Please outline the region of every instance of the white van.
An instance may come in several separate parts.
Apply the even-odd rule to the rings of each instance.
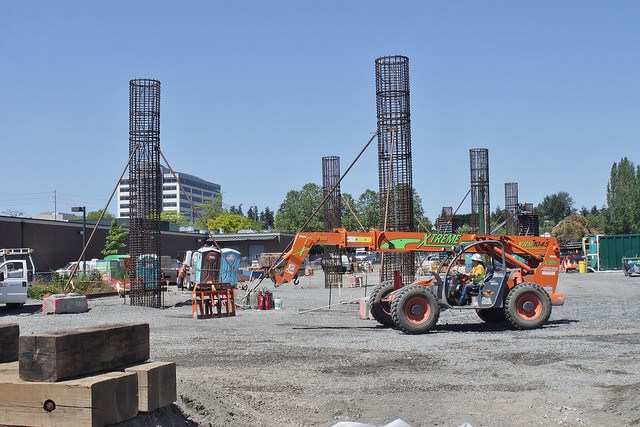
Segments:
[[[19,308],[23,306],[27,299],[27,293],[28,287],[32,284],[35,268],[31,255],[33,249],[27,248],[20,248],[16,249],[0,249],[0,253],[2,260],[0,263],[0,303],[4,303],[10,308]],[[14,256],[19,256],[26,259],[8,259]]]

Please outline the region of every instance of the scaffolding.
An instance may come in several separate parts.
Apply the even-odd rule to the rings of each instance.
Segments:
[[[518,182],[511,182],[509,183],[505,183],[505,200],[506,222],[506,235],[517,235],[519,230],[518,221],[519,214],[518,203]]]
[[[163,306],[163,296],[161,287],[160,244],[160,215],[162,211],[162,174],[160,170],[160,82],[152,79],[135,79],[130,81],[130,114],[129,151],[131,158],[129,166],[130,210],[129,250],[130,254],[129,266],[130,286],[130,305],[159,308]]]
[[[471,194],[471,233],[476,233],[485,234],[490,232],[490,211],[489,188],[489,172],[488,149],[484,148],[470,149]]]
[[[336,156],[328,156],[322,158],[322,164],[323,196],[326,200],[324,207],[324,231],[329,232],[334,228],[341,227],[341,193],[339,184],[336,186],[340,179],[340,158]],[[324,246],[323,259],[322,263],[325,276],[325,288],[338,287],[342,284],[342,273],[341,254],[337,246]],[[328,197],[327,196],[334,186],[336,187]]]
[[[409,58],[402,56],[386,56],[375,59],[376,96],[378,144],[379,189],[381,226],[382,230],[405,231],[414,231],[414,219],[410,114]],[[380,273],[380,281],[394,280],[394,271],[399,271],[402,277],[403,283],[411,283],[415,275],[415,255],[411,253],[387,253],[383,255]]]

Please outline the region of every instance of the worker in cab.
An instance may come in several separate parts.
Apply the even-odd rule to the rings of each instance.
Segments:
[[[470,292],[473,291],[478,292],[480,288],[484,283],[486,271],[482,258],[480,254],[474,254],[472,257],[472,268],[469,274],[465,276],[470,280],[464,284],[458,300],[458,305],[464,305]]]

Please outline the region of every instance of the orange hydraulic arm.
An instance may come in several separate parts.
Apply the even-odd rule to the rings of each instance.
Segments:
[[[357,247],[379,252],[438,252],[451,250],[458,246],[477,241],[500,241],[505,249],[506,268],[519,268],[523,276],[531,275],[535,282],[544,287],[551,286],[554,293],[557,284],[559,261],[559,247],[555,237],[485,235],[475,234],[449,234],[382,231],[374,229],[367,232],[352,232],[338,228],[330,232],[303,232],[296,235],[291,248],[269,273],[276,286],[293,281],[299,268],[314,245],[333,245],[343,248]],[[485,252],[497,259],[502,259],[501,251],[494,246],[492,250]],[[484,245],[478,245],[472,249],[478,253]]]

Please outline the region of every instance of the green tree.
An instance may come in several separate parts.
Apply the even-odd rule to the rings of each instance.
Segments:
[[[423,228],[427,227],[430,232],[434,231],[433,225],[427,216],[425,216],[424,209],[422,205],[422,201],[420,197],[414,189],[413,190],[414,216],[414,229],[417,231],[428,231]]]
[[[161,221],[165,221],[173,224],[186,225],[189,221],[187,220],[184,212],[170,211],[163,211],[160,216]]]
[[[357,209],[356,202],[352,195],[348,193],[342,193],[340,204],[342,208],[341,211],[341,227],[347,230],[352,231],[357,231],[362,229],[357,221],[363,222],[358,214]],[[358,219],[356,219],[347,206],[348,203],[351,208],[354,212]],[[343,196],[347,203],[346,204],[342,198]]]
[[[198,218],[194,219],[194,225],[206,230],[209,221],[215,219],[220,215],[229,212],[223,208],[222,197],[223,195],[219,194],[213,198],[204,201],[196,207],[200,210],[202,219]]]
[[[100,210],[87,212],[86,217],[86,219],[89,219],[96,220],[100,218],[100,216],[104,210]],[[104,219],[115,219],[115,216],[109,212],[105,212],[103,217],[101,218]],[[82,220],[82,215],[78,215],[74,218]]]
[[[307,220],[315,209],[318,207],[322,200],[322,190],[317,184],[311,183],[306,183],[301,190],[290,190],[287,194],[283,202],[275,215],[275,229],[284,232],[297,232]],[[305,231],[322,231],[323,227],[323,220],[322,213],[320,210],[310,222],[305,229]]]
[[[607,186],[608,222],[606,229],[607,233],[620,234],[625,234],[640,231],[640,187],[639,180],[634,164],[625,157],[618,163],[614,163],[611,169],[610,179]]]
[[[244,229],[252,229],[256,230],[260,228],[259,224],[248,218],[243,215],[228,213],[218,215],[214,220],[209,220],[207,225],[209,230],[222,230],[226,233],[235,233],[239,230]]]
[[[587,218],[585,216],[578,214],[575,214],[568,216],[562,220],[553,228],[552,233],[557,238],[560,245],[565,245],[569,242],[578,242],[582,240],[582,238],[592,234]]]
[[[545,196],[542,203],[536,207],[536,213],[541,217],[542,222],[549,221],[553,224],[556,224],[566,217],[575,213],[576,211],[573,205],[573,200],[569,193],[561,191],[555,194]]]
[[[268,207],[267,207],[262,211],[260,212],[259,217],[259,222],[263,229],[270,230],[274,227],[275,223],[275,219],[274,212]]]
[[[380,228],[379,199],[378,192],[368,189],[367,188],[359,197],[356,203],[356,211],[360,220],[365,228],[365,229]]]
[[[490,232],[496,229],[496,234],[505,234],[506,232],[506,221],[508,217],[508,214],[506,210],[501,208],[498,205],[495,210],[490,214],[490,230],[486,231]],[[498,228],[499,224],[502,227]],[[501,224],[505,223],[504,225]]]
[[[608,221],[608,210],[604,205],[600,210],[594,205],[588,212],[585,216],[587,218],[590,230],[591,230],[592,234],[604,234],[607,227]]]
[[[105,246],[101,253],[103,256],[114,255],[120,254],[122,249],[127,248],[126,242],[129,232],[123,229],[123,224],[119,224],[115,218],[111,222],[111,226],[106,238],[105,242]]]

